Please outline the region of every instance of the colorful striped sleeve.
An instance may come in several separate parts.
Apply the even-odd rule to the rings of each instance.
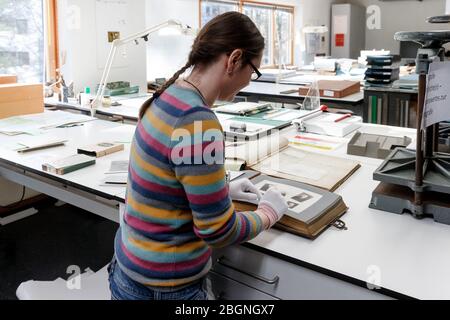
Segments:
[[[194,219],[194,228],[196,235],[213,247],[220,247],[245,242],[257,236],[263,229],[263,224],[259,215],[254,212],[236,212],[229,195],[224,165],[224,137],[221,125],[212,111],[204,107],[196,107],[187,111],[178,120],[171,138],[171,152],[170,157],[176,177],[182,185],[187,197]]]

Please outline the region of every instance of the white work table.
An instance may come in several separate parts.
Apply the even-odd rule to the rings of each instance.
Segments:
[[[372,282],[374,273],[379,271],[380,279],[379,285],[383,288],[407,296],[422,299],[450,299],[450,255],[446,249],[450,244],[450,226],[437,223],[431,219],[417,220],[409,215],[398,215],[368,208],[372,192],[379,183],[372,179],[372,174],[382,161],[375,159],[346,155],[346,145],[328,154],[356,159],[361,162],[362,167],[353,174],[336,192],[342,196],[349,209],[342,218],[349,229],[343,232],[333,228],[329,229],[313,241],[275,230],[263,233],[250,243],[294,260],[298,260],[317,268],[329,270],[341,276],[346,276],[364,282]],[[367,124],[360,130],[364,132],[398,136],[407,135],[414,138],[415,130],[402,128],[371,125]]]
[[[416,220],[409,215],[400,215],[374,210],[368,208],[372,192],[379,183],[372,180],[372,174],[382,160],[346,155],[346,145],[332,151],[313,151],[348,158],[357,159],[362,165],[336,192],[342,196],[350,210],[342,217],[349,230],[341,231],[331,227],[313,241],[276,230],[268,230],[243,246],[249,249],[290,262],[294,268],[303,267],[318,273],[323,277],[329,276],[361,286],[365,283],[374,281],[374,273],[379,274],[379,284],[386,294],[423,299],[450,299],[450,255],[446,250],[450,245],[450,226],[437,223],[430,219]],[[104,187],[99,185],[112,160],[123,160],[128,158],[129,144],[125,143],[125,151],[97,159],[96,165],[62,176],[53,175],[42,171],[40,160],[51,155],[66,155],[75,153],[77,147],[106,140],[130,141],[134,131],[133,126],[97,120],[79,127],[60,129],[52,129],[61,137],[65,137],[70,140],[65,147],[38,151],[25,155],[20,155],[3,147],[18,139],[22,136],[9,137],[0,135],[0,176],[25,185],[39,188],[45,184],[48,188],[38,190],[77,206],[117,221],[119,203],[124,202],[125,194],[125,187]],[[381,134],[414,137],[415,130],[365,124],[360,131]],[[294,129],[290,127],[282,132],[286,135],[292,135]],[[58,193],[52,189],[52,185],[59,185]],[[70,201],[69,193],[73,195],[75,200]],[[89,199],[87,193],[91,193],[93,199]],[[96,201],[101,208],[94,206]]]
[[[134,132],[135,126],[100,120],[87,122],[80,126],[69,128],[48,129],[45,136],[56,137],[67,140],[66,144],[62,146],[30,152],[22,154],[5,147],[27,139],[27,135],[8,136],[0,134],[0,149],[1,155],[0,164],[0,175],[17,183],[25,185],[31,188],[100,215],[111,220],[118,221],[118,212],[111,212],[111,206],[116,208],[118,201],[115,195],[123,193],[126,187],[120,186],[108,186],[102,185],[102,180],[106,177],[105,172],[109,171],[111,161],[118,160],[128,160],[131,142]],[[65,175],[58,175],[42,171],[42,164],[53,159],[72,155],[77,153],[77,148],[101,142],[123,142],[126,150],[96,159],[96,164]]]

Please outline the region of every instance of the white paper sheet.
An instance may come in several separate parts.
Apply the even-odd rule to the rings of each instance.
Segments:
[[[428,79],[426,96],[424,108],[422,128],[425,128],[442,121],[450,120],[450,62],[435,62],[430,64]]]

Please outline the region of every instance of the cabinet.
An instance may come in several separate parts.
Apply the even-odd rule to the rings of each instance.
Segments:
[[[357,59],[360,54],[360,51],[365,48],[365,33],[366,15],[365,8],[350,4],[332,4],[332,18],[331,16],[332,23],[331,56],[334,58],[346,58]]]
[[[276,298],[260,291],[229,278],[213,271],[211,271],[208,276],[208,277],[211,282],[212,286],[211,290],[213,295],[213,298],[217,300],[277,300]]]
[[[215,251],[213,255],[213,266],[211,276],[213,290],[219,298],[234,299],[288,299],[292,300],[329,299],[371,299],[375,300],[391,298],[382,294],[295,264],[283,260],[257,251],[241,245],[222,249]]]

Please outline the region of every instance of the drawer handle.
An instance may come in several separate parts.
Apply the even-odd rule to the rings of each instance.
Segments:
[[[258,280],[268,284],[273,285],[277,284],[279,281],[279,276],[276,276],[272,279],[268,279],[251,273],[240,269],[229,264],[224,262],[225,258],[226,257],[221,257],[217,259],[217,263],[223,266],[236,271],[254,278]]]

